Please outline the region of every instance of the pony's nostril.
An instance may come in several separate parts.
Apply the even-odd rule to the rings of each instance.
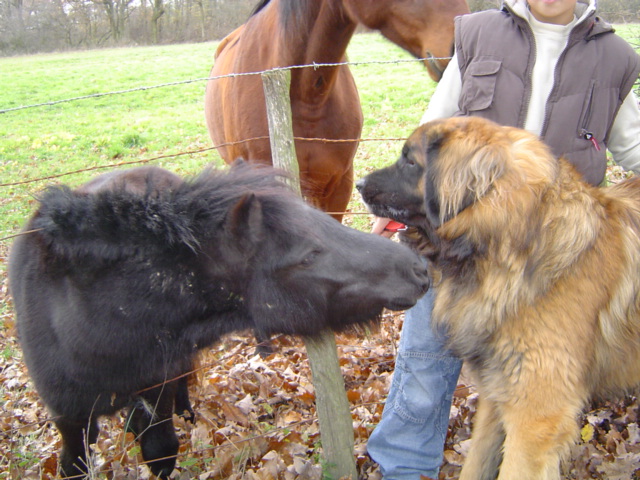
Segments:
[[[360,179],[355,183],[355,185],[356,189],[361,192],[364,187],[366,182],[364,178]]]

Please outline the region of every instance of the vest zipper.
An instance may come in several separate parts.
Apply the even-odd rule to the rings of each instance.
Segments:
[[[580,137],[590,141],[593,145],[596,151],[600,151],[601,147],[592,132],[588,131],[587,127],[588,127],[592,112],[592,107],[593,99],[595,88],[595,81],[592,81],[588,97],[587,107],[585,113],[583,117],[582,124],[578,133]]]

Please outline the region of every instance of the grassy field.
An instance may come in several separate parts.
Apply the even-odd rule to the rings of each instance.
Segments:
[[[213,60],[214,42],[204,44],[105,50],[0,59],[0,110],[44,103],[102,93],[114,92],[175,82],[196,81],[158,88],[104,96],[0,113],[0,184],[11,183],[105,165],[134,161],[206,148],[212,146],[204,123],[203,95],[206,78]],[[360,92],[365,118],[363,138],[405,137],[417,123],[435,85],[418,62],[409,63],[355,66],[353,70]],[[32,196],[52,179],[18,186],[0,186],[0,239],[17,231],[33,205]],[[359,62],[409,59],[408,55],[375,34],[357,35],[349,50],[350,61]],[[399,142],[364,142],[356,160],[358,174],[389,162],[398,152]],[[153,162],[182,174],[197,173],[204,164],[222,162],[214,149],[201,153],[164,159]],[[77,186],[96,171],[61,177],[55,181]]]

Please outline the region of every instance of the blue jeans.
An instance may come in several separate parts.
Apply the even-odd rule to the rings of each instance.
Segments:
[[[385,480],[419,480],[422,474],[436,479],[443,459],[443,449],[447,431],[453,392],[456,388],[462,361],[446,349],[443,336],[434,334],[430,326],[434,292],[432,288],[414,307],[406,312],[391,389],[387,398],[381,421],[370,436],[367,447],[371,458],[379,464]]]

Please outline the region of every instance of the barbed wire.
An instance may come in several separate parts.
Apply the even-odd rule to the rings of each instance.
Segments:
[[[204,77],[155,85],[138,87],[122,90],[98,93],[45,102],[34,104],[2,109],[0,109],[0,114],[8,113],[26,109],[48,106],[88,99],[100,98],[106,96],[123,94],[194,83],[229,78],[233,78],[247,76],[255,76],[267,73],[288,70],[310,68],[316,69],[325,67],[348,66],[359,66],[380,64],[381,65],[406,63],[415,62],[424,62],[430,60],[449,60],[453,57],[434,57],[432,58],[420,58],[353,62],[321,63],[316,63],[279,67],[258,71],[239,73],[233,73],[211,77]]]
[[[414,62],[423,62],[428,59],[402,59],[356,62],[318,63],[280,67],[258,71],[242,73],[233,73],[224,75],[171,82],[149,86],[144,86],[121,90],[81,96],[0,110],[0,114],[33,108],[48,106],[88,99],[92,99],[112,95],[117,95],[166,87],[177,86],[192,83],[219,79],[261,75],[265,73],[294,69],[311,68],[317,69],[325,67],[348,66],[384,65]],[[142,159],[125,161],[102,165],[97,165],[51,175],[11,182],[0,183],[0,188],[26,185],[88,172],[134,165],[141,165],[165,159],[188,155],[196,155],[204,152],[248,142],[270,139],[268,135],[230,142],[226,142],[216,145],[199,149],[156,156]],[[299,141],[331,143],[345,143],[377,141],[405,141],[407,138],[395,138],[339,139],[294,137],[294,140]],[[0,238],[1,243],[27,233],[34,233],[35,231],[13,233]],[[368,212],[331,212],[343,214],[368,214]],[[450,59],[450,57],[444,57],[438,59]]]
[[[148,163],[163,159],[187,155],[192,155],[224,147],[260,140],[266,140],[270,138],[268,135],[230,142],[222,143],[214,146],[193,150],[161,155],[144,159],[126,161],[109,164],[92,166],[52,175],[13,182],[4,183],[0,183],[0,188],[5,187],[29,184],[76,174],[103,169],[114,168],[131,165]],[[355,143],[379,141],[381,142],[390,141],[405,141],[406,137],[375,138],[357,139],[337,139],[302,137],[292,137],[297,141],[317,142],[328,143]]]
[[[18,186],[46,181],[72,175],[105,169],[122,167],[126,166],[146,164],[167,158],[177,157],[187,155],[193,155],[220,148],[258,140],[265,140],[271,138],[267,135],[237,141],[222,143],[214,146],[193,150],[169,154],[165,154],[143,159],[119,162],[110,164],[92,166],[52,175],[13,182],[0,183],[0,188],[7,187]],[[301,141],[331,143],[374,142],[402,142],[406,141],[406,137],[397,137],[354,139],[334,139],[320,138],[294,137],[294,140]],[[10,240],[19,236],[38,232],[40,229],[12,233],[1,237],[0,238],[0,243]],[[325,212],[329,214],[352,215],[369,215],[369,212],[346,212]]]
[[[451,60],[452,57],[440,57],[426,58],[422,58],[368,61],[353,62],[323,63],[317,63],[279,67],[275,67],[267,70],[239,73],[233,73],[211,77],[204,77],[179,81],[169,82],[161,84],[136,87],[128,89],[106,92],[97,93],[57,100],[8,108],[0,109],[0,114],[4,114],[27,109],[49,106],[54,106],[60,104],[83,100],[150,90],[168,87],[221,79],[248,76],[254,76],[277,71],[308,68],[312,68],[316,69],[325,67],[344,66],[350,66],[381,65],[424,62],[430,60]],[[640,77],[635,84],[637,88],[635,93],[640,93]]]

